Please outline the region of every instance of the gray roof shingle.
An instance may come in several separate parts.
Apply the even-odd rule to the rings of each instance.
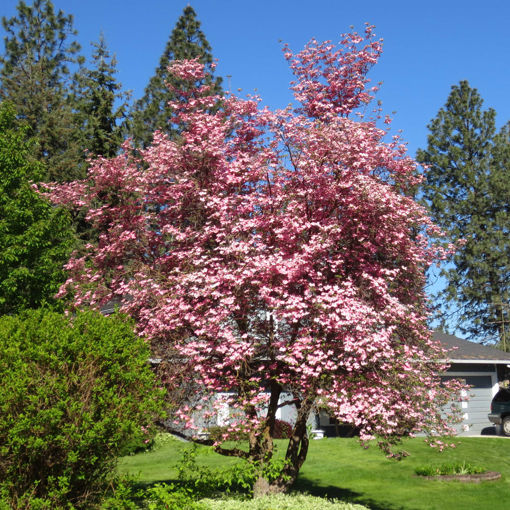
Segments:
[[[455,349],[450,352],[449,360],[458,360],[474,362],[488,362],[502,364],[510,364],[510,354],[501,350],[472,342],[450,335],[440,332],[434,332],[433,337],[441,343],[445,349],[451,350],[453,348]]]

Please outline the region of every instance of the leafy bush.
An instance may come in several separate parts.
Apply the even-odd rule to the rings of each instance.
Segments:
[[[155,379],[147,363],[149,352],[145,343],[134,334],[131,322],[122,316],[104,317],[97,313],[86,312],[70,317],[47,311],[37,310],[18,316],[3,316],[0,320],[0,488],[2,496],[13,508],[48,509],[90,508],[101,499],[115,472],[114,467],[119,453],[128,441],[145,436],[142,426],[152,423],[163,411],[162,391],[154,389]]]
[[[155,425],[149,425],[141,427],[143,435],[141,436],[138,434],[134,437],[126,442],[121,448],[119,452],[119,456],[135,455],[135,454],[144,452],[152,450],[154,448],[157,429]]]
[[[139,510],[140,507],[138,503],[142,501],[144,494],[142,490],[136,490],[134,479],[125,478],[118,480],[111,484],[111,490],[100,506],[101,510]]]
[[[437,466],[423,466],[416,468],[415,473],[421,476],[455,475],[459,475],[478,474],[487,471],[484,467],[476,466],[466,462],[458,462],[456,463],[444,464]]]
[[[207,510],[276,510],[369,510],[361,505],[347,503],[332,499],[331,500],[302,494],[277,494],[258,498],[251,500],[238,500],[232,499],[218,500],[208,499],[200,500]]]
[[[168,485],[163,483],[157,484],[146,490],[144,494],[146,507],[149,510],[208,510],[205,506],[199,502],[195,501],[195,496],[193,491],[184,487],[177,487],[173,484]]]
[[[212,469],[206,466],[200,465],[196,462],[197,453],[197,445],[194,444],[190,447],[183,451],[182,457],[177,465],[178,476],[178,480],[182,487],[185,487],[193,493],[195,499],[212,495],[221,492],[225,493],[238,492],[250,492],[255,481],[255,471],[252,465],[244,462],[235,465],[224,469]]]
[[[196,499],[221,494],[252,494],[254,484],[260,475],[270,482],[275,480],[280,476],[285,464],[284,459],[274,459],[261,465],[257,463],[243,461],[223,469],[212,469],[206,466],[198,464],[196,460],[197,454],[197,445],[193,444],[190,448],[184,450],[183,455],[177,466],[178,474],[178,480],[181,486],[189,489]]]

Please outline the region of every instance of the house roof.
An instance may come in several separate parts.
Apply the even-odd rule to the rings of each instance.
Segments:
[[[505,352],[495,348],[472,342],[450,335],[440,332],[434,332],[433,337],[441,343],[445,349],[450,350],[450,357],[449,362],[466,363],[479,363],[506,364],[510,365],[510,353]]]

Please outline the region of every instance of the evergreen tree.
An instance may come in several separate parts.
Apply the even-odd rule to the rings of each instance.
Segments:
[[[482,110],[483,101],[476,89],[470,87],[467,81],[461,81],[459,85],[453,86],[444,108],[440,109],[436,117],[428,127],[430,131],[427,149],[418,151],[417,160],[428,167],[425,182],[422,189],[424,200],[430,208],[434,220],[444,228],[453,242],[464,240],[453,259],[454,264],[441,271],[447,280],[447,285],[442,295],[447,303],[456,305],[457,316],[459,329],[471,338],[486,341],[498,341],[504,337],[504,328],[508,318],[508,302],[510,291],[510,248],[509,235],[510,219],[509,208],[510,182],[508,175],[510,160],[509,127],[496,134],[494,109]]]
[[[32,181],[38,182],[44,175],[44,169],[39,161],[32,161],[31,154],[36,147],[35,143],[26,139],[28,128],[20,125],[13,106],[4,103],[0,105],[0,315],[19,313],[22,309],[36,308],[45,303],[51,303],[60,285],[64,280],[63,264],[68,260],[74,241],[68,213],[51,205],[32,189]]]
[[[150,144],[155,130],[161,130],[170,134],[175,133],[174,129],[169,125],[168,120],[170,115],[167,106],[169,100],[176,99],[174,89],[182,89],[184,82],[171,75],[168,70],[169,63],[173,60],[191,59],[198,58],[200,62],[206,66],[206,71],[211,72],[213,68],[213,59],[210,45],[201,29],[194,10],[191,6],[187,6],[183,12],[171,34],[170,38],[161,57],[154,76],[150,80],[145,90],[144,96],[135,103],[132,113],[132,117],[128,131],[133,138],[137,146],[146,147]],[[208,77],[207,81],[211,86],[211,94],[221,93],[221,78],[212,79]],[[172,91],[168,88],[167,84],[172,85]]]
[[[91,156],[98,156],[111,157],[115,156],[123,140],[121,123],[126,117],[128,105],[129,94],[122,91],[122,85],[116,81],[116,59],[109,54],[103,34],[101,34],[98,43],[93,43],[94,51],[92,57],[92,69],[83,68],[78,79],[79,89],[77,95],[86,141],[86,148]]]
[[[77,32],[73,29],[73,18],[60,10],[56,13],[51,0],[35,0],[31,6],[22,1],[17,5],[17,16],[9,19],[2,17],[2,23],[7,34],[4,40],[5,52],[0,58],[0,99],[7,100],[15,105],[18,117],[26,122],[30,129],[30,135],[38,139],[36,158],[45,163],[49,179],[61,181],[72,180],[83,176],[85,167],[82,134],[75,112],[74,97],[70,92],[72,88],[72,68],[82,60],[78,55],[81,46],[73,39]]]

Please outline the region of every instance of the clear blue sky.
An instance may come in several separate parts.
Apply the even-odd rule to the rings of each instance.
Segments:
[[[90,52],[90,44],[103,31],[110,49],[117,56],[120,81],[126,90],[132,90],[135,99],[140,97],[157,64],[171,32],[184,7],[189,3],[195,10],[218,63],[217,73],[222,76],[231,75],[231,89],[242,88],[246,94],[256,90],[266,104],[273,108],[285,106],[293,99],[287,87],[291,77],[281,51],[281,41],[287,42],[294,51],[299,51],[310,38],[338,41],[340,34],[349,30],[350,24],[362,31],[366,22],[376,25],[376,34],[384,39],[384,52],[380,61],[371,72],[373,83],[384,82],[377,98],[382,100],[384,113],[390,114],[395,111],[393,129],[402,131],[411,155],[426,145],[427,125],[445,102],[451,86],[464,79],[479,90],[485,105],[496,109],[498,127],[510,120],[510,0],[378,0],[347,1],[342,0],[164,0],[54,0],[55,6],[74,16],[79,41],[85,53]],[[9,18],[15,14],[18,0],[0,0],[0,14]]]
[[[384,54],[371,73],[372,80],[385,82],[377,97],[382,100],[384,113],[395,112],[393,128],[402,130],[412,155],[426,143],[427,124],[445,102],[451,86],[464,78],[480,91],[486,105],[496,108],[498,125],[510,120],[510,0],[496,0],[362,1],[328,0],[191,0],[54,0],[55,6],[74,16],[79,41],[85,51],[89,51],[91,40],[97,40],[100,30],[104,32],[110,50],[117,55],[119,78],[125,89],[132,89],[134,98],[140,97],[158,62],[171,31],[188,2],[195,10],[213,50],[214,57],[219,60],[218,75],[231,75],[232,91],[241,87],[245,93],[256,90],[270,107],[283,107],[292,99],[287,86],[291,76],[281,52],[280,40],[287,42],[297,52],[310,38],[338,40],[341,33],[349,30],[350,24],[362,31],[365,21],[375,25],[377,35],[384,39]],[[18,0],[1,0],[0,14],[9,17],[14,14]]]

